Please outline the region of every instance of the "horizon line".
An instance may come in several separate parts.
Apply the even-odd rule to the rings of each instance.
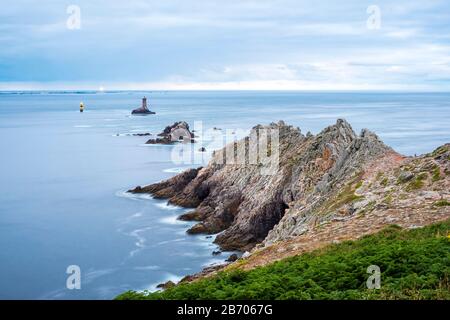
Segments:
[[[192,89],[186,88],[188,89],[113,89],[109,90],[83,89],[0,89],[0,93],[37,93],[42,92],[53,93],[51,92],[60,93],[106,93],[129,92],[157,92],[161,93],[166,92],[321,92],[340,93],[349,92],[386,93],[450,93],[450,90],[428,90],[424,89],[420,90],[390,89],[357,89],[359,88],[351,89],[264,89],[233,89],[219,88],[213,89],[209,88],[201,89]]]

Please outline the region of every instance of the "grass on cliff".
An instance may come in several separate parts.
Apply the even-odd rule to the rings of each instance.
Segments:
[[[433,204],[436,206],[441,207],[450,206],[450,202],[444,199],[437,201]]]
[[[450,227],[450,219],[445,222],[418,229],[407,231],[393,225],[374,235],[367,236],[355,241],[347,241],[305,254],[285,259],[275,263],[248,271],[236,270],[220,273],[215,276],[190,283],[182,284],[162,292],[151,293],[125,292],[116,299],[450,299],[450,239],[448,234]],[[381,270],[381,289],[366,289],[366,282],[369,276],[366,269],[371,265],[378,265]]]

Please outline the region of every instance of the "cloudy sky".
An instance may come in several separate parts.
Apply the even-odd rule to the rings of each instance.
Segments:
[[[351,0],[347,1],[307,0],[170,0],[147,1],[129,0],[12,1],[0,0],[0,90],[23,89],[147,89],[275,89],[302,90],[391,90],[450,91],[450,0]],[[77,13],[71,10],[71,4],[80,8],[80,28],[77,28]],[[381,19],[377,21],[377,8]]]

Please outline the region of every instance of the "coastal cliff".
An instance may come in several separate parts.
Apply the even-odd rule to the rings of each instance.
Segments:
[[[188,170],[168,180],[144,187],[137,187],[129,192],[151,194],[157,198],[167,198],[170,203],[194,209],[179,219],[199,221],[187,232],[209,234],[218,233],[215,242],[225,250],[251,251],[248,265],[260,265],[277,259],[341,240],[352,239],[381,230],[385,226],[395,223],[408,228],[413,228],[450,218],[450,144],[444,145],[433,152],[419,157],[404,157],[384,144],[374,133],[364,129],[359,135],[355,133],[349,123],[341,119],[316,135],[309,134],[303,135],[299,129],[286,124],[282,121],[265,126],[258,125],[254,129],[276,129],[279,133],[279,159],[276,173],[268,175],[261,174],[259,165],[252,164],[240,165],[224,164],[225,148],[214,153],[207,167]],[[236,149],[243,147],[249,153],[255,152],[251,137],[236,142]]]

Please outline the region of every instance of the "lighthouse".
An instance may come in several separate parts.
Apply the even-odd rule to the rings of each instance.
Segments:
[[[148,110],[147,105],[147,98],[144,96],[142,99],[142,109],[144,110]]]
[[[141,107],[138,108],[133,110],[131,114],[140,115],[155,114],[155,112],[149,110],[147,106],[147,98],[144,96],[142,99],[142,103]]]

